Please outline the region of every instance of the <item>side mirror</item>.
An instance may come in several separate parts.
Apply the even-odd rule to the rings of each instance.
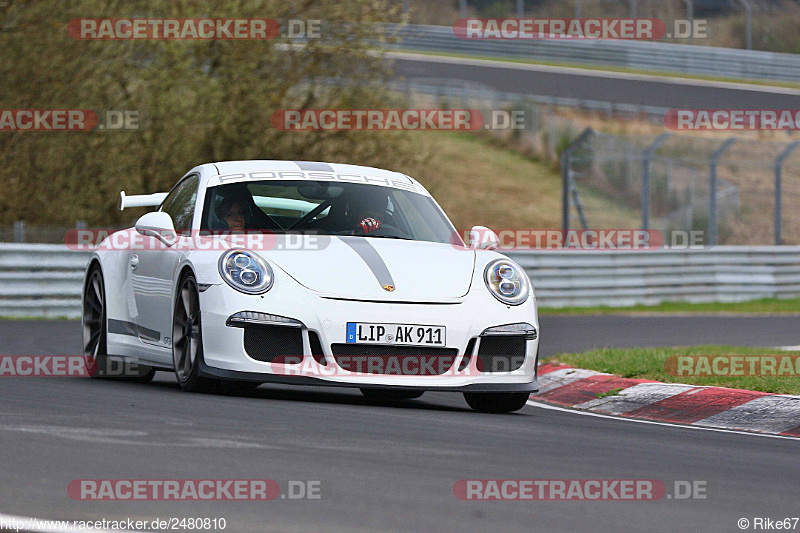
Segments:
[[[142,235],[155,237],[168,246],[172,246],[177,240],[177,236],[172,219],[167,213],[161,212],[151,212],[144,215],[136,221],[135,226],[136,231]]]
[[[476,249],[493,250],[499,247],[499,238],[495,232],[488,228],[483,226],[474,226],[470,231],[470,248]]]

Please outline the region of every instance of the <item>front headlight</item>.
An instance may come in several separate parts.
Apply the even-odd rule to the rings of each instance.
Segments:
[[[494,297],[503,303],[510,305],[519,305],[523,303],[527,300],[529,293],[529,281],[525,272],[519,267],[510,261],[505,259],[498,259],[489,264],[486,268],[484,273],[484,277],[487,287]]]
[[[258,255],[248,250],[237,249],[228,251],[221,256],[218,265],[219,271],[222,277],[230,286],[239,291],[249,294],[260,294],[269,290],[273,284],[274,276],[271,267]]]

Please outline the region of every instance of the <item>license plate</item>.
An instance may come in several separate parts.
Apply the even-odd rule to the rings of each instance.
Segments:
[[[446,340],[446,328],[442,326],[435,326],[400,324],[384,324],[347,322],[346,343],[362,343],[396,345],[441,346],[445,346]]]

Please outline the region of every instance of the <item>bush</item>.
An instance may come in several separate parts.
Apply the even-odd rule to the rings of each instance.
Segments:
[[[317,0],[300,12],[289,2],[274,0],[256,3],[243,0],[134,0],[36,1],[8,0],[0,3],[0,72],[4,109],[79,109],[140,111],[145,125],[139,131],[43,132],[0,132],[0,153],[4,154],[0,174],[4,190],[0,198],[0,225],[20,219],[43,224],[70,224],[79,218],[94,224],[129,223],[130,213],[121,214],[115,207],[120,189],[136,194],[166,191],[191,167],[205,162],[242,159],[308,159],[382,166],[412,173],[426,154],[404,134],[377,132],[283,132],[271,127],[270,118],[276,110],[298,108],[382,108],[387,100],[385,80],[390,73],[381,56],[370,54],[368,48],[387,38],[372,22],[397,16],[398,7],[380,0]],[[286,39],[262,41],[82,41],[69,38],[66,24],[74,18],[133,17],[142,18],[294,18],[345,21],[303,47],[285,47]],[[336,77],[349,82],[344,86],[328,87],[322,81]]]

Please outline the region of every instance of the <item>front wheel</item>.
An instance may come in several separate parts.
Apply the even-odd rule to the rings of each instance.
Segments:
[[[192,274],[188,274],[181,279],[176,296],[173,318],[173,357],[174,369],[177,380],[183,390],[189,392],[208,392],[216,385],[214,381],[199,376],[199,367],[203,357],[202,328],[198,289],[195,278]]]
[[[491,413],[508,413],[520,410],[526,403],[529,397],[529,393],[464,393],[465,399],[471,408],[478,412]]]

